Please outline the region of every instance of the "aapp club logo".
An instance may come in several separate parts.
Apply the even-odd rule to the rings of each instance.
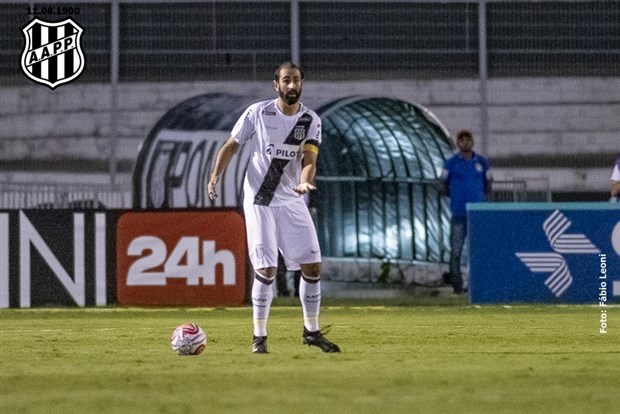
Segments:
[[[182,305],[205,306],[240,305],[244,302],[247,261],[247,252],[244,220],[239,212],[231,211],[191,212],[129,212],[120,217],[117,227],[117,291],[119,305]]]
[[[21,58],[21,66],[25,75],[33,81],[47,86],[53,89],[58,86],[76,79],[82,72],[85,66],[85,59],[81,47],[81,36],[83,32],[82,27],[70,18],[59,22],[49,22],[35,18],[26,25],[22,30],[25,40],[24,47]]]

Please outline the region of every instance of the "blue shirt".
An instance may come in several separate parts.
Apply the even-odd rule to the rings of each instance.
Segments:
[[[441,178],[445,183],[449,191],[450,205],[453,216],[466,216],[466,203],[479,202],[485,201],[485,192],[492,180],[487,159],[480,155],[473,153],[472,158],[468,160],[458,153],[451,158],[446,160]]]

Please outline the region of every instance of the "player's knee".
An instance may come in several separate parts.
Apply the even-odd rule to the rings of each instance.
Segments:
[[[320,263],[313,263],[309,264],[300,264],[302,275],[303,278],[310,282],[317,282],[320,278]]]
[[[275,279],[277,271],[277,267],[265,267],[267,268],[255,269],[256,274],[266,279],[271,280]]]

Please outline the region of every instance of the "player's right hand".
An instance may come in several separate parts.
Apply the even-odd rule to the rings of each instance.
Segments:
[[[215,191],[215,187],[217,183],[218,179],[218,177],[216,176],[212,176],[208,184],[208,195],[211,200],[215,200],[217,198],[217,194]]]

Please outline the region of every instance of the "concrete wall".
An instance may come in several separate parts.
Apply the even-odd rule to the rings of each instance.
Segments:
[[[548,180],[553,190],[606,191],[612,167],[606,162],[569,165],[562,168],[545,168],[544,161],[584,154],[594,159],[607,157],[620,151],[620,78],[521,78],[490,80],[488,84],[489,134],[486,142],[487,154],[493,160],[503,160],[502,167],[495,170],[498,179],[527,177],[541,181]],[[53,91],[39,85],[19,87],[3,87],[0,94],[0,162],[10,163],[12,171],[0,170],[0,179],[18,179],[28,172],[18,166],[22,161],[43,160],[64,163],[69,171],[74,160],[106,161],[110,153],[111,86],[104,84],[74,84],[62,85]],[[302,101],[312,108],[344,96],[358,95],[394,97],[424,105],[433,112],[452,133],[462,128],[471,129],[477,137],[480,132],[480,96],[478,80],[371,81],[353,82],[314,82],[307,80]],[[136,159],[140,144],[154,125],[170,108],[191,97],[210,92],[224,92],[254,96],[267,99],[274,96],[270,81],[259,82],[141,83],[121,84],[119,90],[118,144],[116,152],[119,159],[131,163]],[[523,165],[523,160],[529,157],[543,158],[543,166]],[[55,175],[42,171],[47,180],[53,180]],[[510,159],[522,160],[511,166]],[[105,174],[101,169],[92,173]]]

